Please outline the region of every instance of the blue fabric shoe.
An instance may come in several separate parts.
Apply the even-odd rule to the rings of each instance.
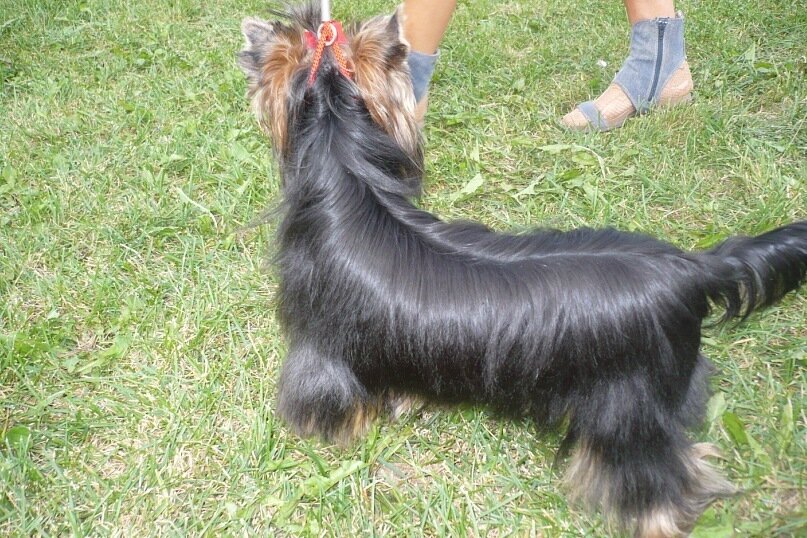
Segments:
[[[619,127],[632,115],[645,113],[657,105],[670,105],[690,100],[693,84],[686,59],[684,37],[684,19],[679,13],[677,17],[639,21],[632,26],[629,55],[616,75],[611,86],[597,100],[584,102],[560,121],[567,127],[573,129],[588,129],[606,131]]]

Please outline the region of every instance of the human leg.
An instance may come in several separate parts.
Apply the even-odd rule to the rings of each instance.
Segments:
[[[411,73],[415,98],[418,103],[416,114],[421,122],[425,115],[428,98],[428,86],[437,60],[439,55],[438,48],[456,7],[456,0],[408,0],[403,3],[404,23],[404,34],[411,48],[408,61]]]

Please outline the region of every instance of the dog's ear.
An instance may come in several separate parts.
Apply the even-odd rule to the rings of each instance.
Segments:
[[[375,123],[389,134],[410,154],[415,155],[419,153],[420,136],[414,114],[415,102],[407,60],[410,47],[402,35],[404,11],[400,8],[391,16],[373,18],[361,25],[352,37],[351,46],[355,75],[354,79],[366,106]]]
[[[300,23],[290,25],[277,21],[271,23],[257,18],[245,18],[242,23],[241,28],[246,41],[244,48],[238,55],[238,63],[247,76],[247,91],[253,110],[263,129],[269,133],[277,150],[282,152],[285,147],[288,101],[294,76],[308,67],[303,63],[308,51],[304,42]],[[292,17],[297,16],[292,12]]]
[[[388,61],[395,62],[405,60],[409,52],[410,47],[408,42],[403,35],[403,25],[404,15],[403,6],[399,6],[390,18],[386,27],[386,31],[390,45],[388,52]]]
[[[402,26],[399,20],[403,18],[403,11],[402,6],[399,6],[392,15],[389,20],[387,26],[387,32],[391,37],[401,39],[402,37]]]
[[[244,48],[239,54],[239,64],[249,80],[255,82],[259,80],[260,76],[261,67],[269,46],[272,42],[275,34],[275,30],[272,24],[264,20],[252,17],[247,17],[242,21],[241,29],[246,41]]]

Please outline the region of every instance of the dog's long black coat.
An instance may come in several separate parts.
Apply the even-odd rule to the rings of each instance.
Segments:
[[[337,438],[361,405],[369,405],[387,390],[423,395],[427,400],[486,403],[507,414],[533,417],[538,425],[552,425],[568,418],[568,443],[582,442],[608,480],[590,484],[593,498],[604,496],[624,521],[669,504],[697,515],[703,506],[680,506],[708,502],[684,455],[691,446],[683,431],[701,418],[707,395],[708,362],[699,352],[702,323],[714,302],[726,307],[726,317],[742,317],[777,300],[801,284],[807,270],[807,220],[756,237],[731,239],[706,252],[689,253],[647,236],[613,230],[536,231],[525,235],[501,235],[474,223],[445,223],[410,203],[421,183],[420,162],[408,155],[372,121],[354,86],[325,64],[313,88],[305,88],[305,71],[292,82],[287,153],[281,157],[285,212],[279,232],[280,312],[290,343],[280,382],[279,412],[297,431]]]

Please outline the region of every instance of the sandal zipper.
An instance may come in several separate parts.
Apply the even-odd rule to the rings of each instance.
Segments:
[[[667,19],[660,19],[657,21],[658,27],[658,34],[657,53],[653,80],[651,86],[648,98],[648,103],[652,103],[654,97],[657,89],[663,58],[663,43],[664,35],[667,23]]]

